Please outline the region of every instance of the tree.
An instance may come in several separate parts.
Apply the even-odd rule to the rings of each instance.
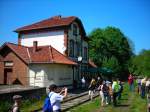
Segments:
[[[139,54],[139,55],[134,56],[132,60],[132,66],[130,66],[130,69],[133,69],[133,73],[137,75],[148,76],[150,76],[150,50],[142,50]]]
[[[123,72],[127,72],[128,70],[128,66],[126,66],[128,62],[128,61],[133,53],[132,54],[132,49],[129,44],[128,40],[124,34],[122,33],[120,29],[113,27],[105,27],[107,28],[103,29],[98,28],[92,31],[89,36],[91,40],[90,39],[89,46],[89,55],[98,66],[100,66],[102,65],[105,58],[110,59],[113,57],[117,59],[118,63],[119,64],[122,71]],[[121,70],[118,70],[118,75],[120,71]],[[122,74],[121,72],[120,74]]]
[[[103,60],[102,67],[105,67],[110,69],[113,70],[113,76],[117,76],[118,75],[118,71],[122,70],[121,69],[119,65],[118,61],[115,57],[107,58],[105,57]]]

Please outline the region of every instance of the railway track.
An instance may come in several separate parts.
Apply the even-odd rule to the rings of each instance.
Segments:
[[[88,92],[85,92],[80,94],[74,95],[70,95],[65,99],[60,103],[62,103],[61,106],[61,110],[64,112],[65,112],[70,109],[81,104],[90,100],[89,95],[88,97]],[[42,108],[40,108],[40,109],[32,111],[33,112],[42,112]],[[98,95],[97,91],[94,95],[94,98],[98,96]]]
[[[86,102],[90,100],[89,95],[88,97],[88,93],[81,95],[73,99],[71,99],[63,103],[62,102],[61,109],[63,112],[64,112],[74,107]],[[98,95],[98,93],[95,93],[93,98],[97,97]]]

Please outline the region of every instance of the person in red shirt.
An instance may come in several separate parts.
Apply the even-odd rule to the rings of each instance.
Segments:
[[[129,87],[130,91],[134,91],[134,79],[132,75],[130,74],[128,78]]]

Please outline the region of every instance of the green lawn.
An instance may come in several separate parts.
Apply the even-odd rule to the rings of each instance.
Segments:
[[[43,102],[44,104],[45,95],[43,96],[39,99],[34,98],[32,99],[24,100],[22,101],[21,112],[30,112],[34,110],[39,109],[41,106],[42,108]],[[9,110],[12,106],[12,103],[5,101],[0,101],[0,112],[8,112],[8,108]]]
[[[75,107],[72,109],[68,111],[73,112],[146,112],[147,102],[146,104],[146,99],[142,99],[137,93],[133,92],[129,92],[128,90],[128,86],[126,83],[124,86],[124,91],[122,95],[122,99],[118,101],[119,106],[117,107],[113,107],[112,105],[108,105],[103,107],[100,106],[100,101],[99,97],[97,98],[93,101],[91,101],[85,104],[81,105],[77,107]]]

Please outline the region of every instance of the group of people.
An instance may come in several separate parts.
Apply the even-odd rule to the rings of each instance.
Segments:
[[[98,76],[98,80],[96,81],[93,77],[92,79],[88,88],[89,88],[89,96],[92,101],[93,97],[93,93],[94,95],[95,91],[98,91],[101,99],[101,106],[107,105],[112,103],[110,102],[113,102],[113,105],[116,106],[117,104],[117,100],[120,99],[121,99],[121,94],[123,90],[123,86],[121,81],[117,80],[114,79],[112,82],[103,80],[100,80]]]
[[[89,85],[88,90],[89,88],[89,97],[92,101],[94,93],[98,91],[100,96],[101,102],[101,106],[107,105],[113,103],[114,106],[117,106],[117,100],[121,99],[121,95],[123,91],[123,85],[121,81],[119,80],[113,79],[113,81],[108,81],[101,79],[103,78],[97,77],[97,80],[94,79],[96,78],[92,78]],[[61,101],[66,97],[68,92],[67,88],[63,88],[63,89],[58,88],[55,84],[53,84],[49,86],[49,90],[48,97],[50,101],[53,108],[52,109],[53,112],[61,112]],[[149,93],[150,87],[150,79],[146,78],[140,79],[142,78],[138,77],[137,80],[138,89],[137,90],[139,94],[140,94],[142,98],[144,98],[146,93]],[[19,107],[21,100],[19,100],[23,97],[19,95],[15,95],[13,98],[15,103],[14,103],[13,107],[13,111],[11,112],[19,112]],[[130,91],[134,91],[134,79],[132,75],[129,75],[128,80],[129,85],[130,89]],[[85,85],[86,81],[84,77],[81,79],[82,83],[82,88],[86,87],[87,84],[86,83]]]
[[[146,111],[150,112],[150,78],[146,77],[143,77],[143,78],[140,76],[139,76],[136,78],[132,76],[132,74],[130,74],[128,78],[129,87],[130,91],[132,91],[133,93],[134,89],[134,80],[136,79],[137,89],[136,89],[138,94],[142,97],[140,98],[144,98],[147,97],[147,101],[148,105],[147,108],[148,110]]]
[[[138,77],[137,80],[137,86],[138,84],[137,90],[138,94],[142,97],[140,98],[145,98],[146,94],[148,95],[150,91],[150,78],[144,77],[145,78]]]
[[[149,94],[150,90],[150,78],[145,77],[143,78],[140,76],[137,77],[137,78],[135,78],[130,74],[128,78],[129,87],[130,91],[134,91],[134,80],[136,79],[137,87],[137,93],[142,97],[140,98],[145,98],[145,96]]]

